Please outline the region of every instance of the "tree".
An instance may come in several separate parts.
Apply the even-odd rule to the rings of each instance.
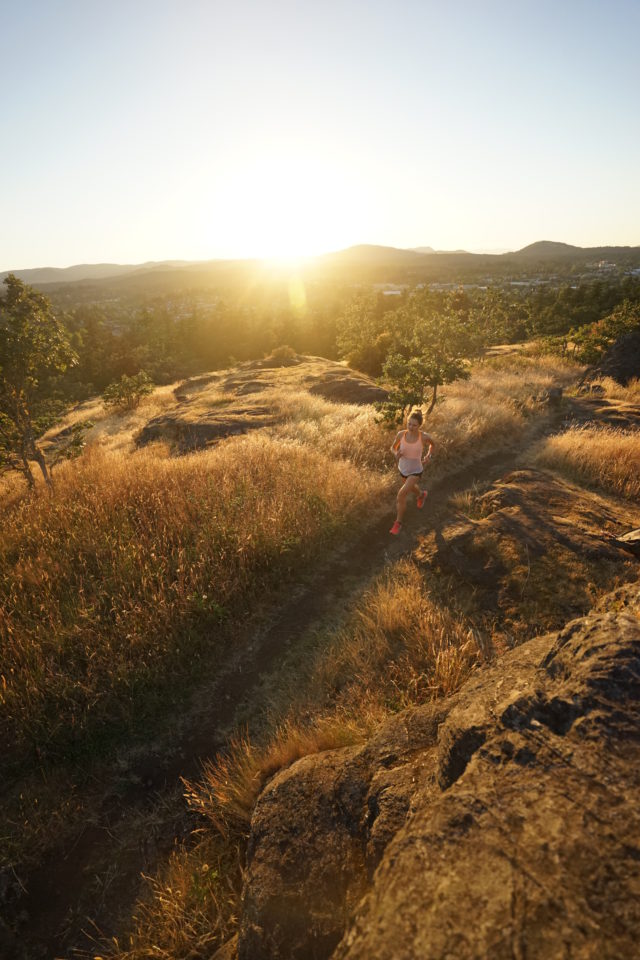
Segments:
[[[37,443],[38,420],[48,399],[46,392],[47,383],[53,376],[61,374],[78,359],[70,345],[67,330],[54,314],[50,301],[10,273],[5,279],[6,294],[0,301],[0,457],[4,463],[21,471],[32,488],[35,484],[29,461],[37,461],[48,486],[51,482],[44,456]]]
[[[402,312],[400,328],[411,333],[387,360],[383,369],[383,381],[388,385],[389,395],[387,400],[377,405],[385,422],[399,422],[408,407],[421,406],[429,400],[427,415],[433,410],[438,398],[438,387],[458,379],[467,379],[470,375],[469,360],[480,353],[484,345],[485,338],[473,310],[462,293],[455,291],[446,296],[439,305],[427,292],[414,294]]]
[[[337,321],[337,346],[341,355],[345,357],[350,366],[373,376],[379,376],[392,346],[394,337],[392,331],[396,325],[395,304],[388,302],[393,299],[373,292],[353,298]]]
[[[109,385],[103,393],[103,401],[107,407],[113,407],[125,411],[136,409],[142,398],[152,392],[154,388],[152,381],[144,371],[140,371],[137,375],[129,377],[125,374],[117,381]]]
[[[640,329],[640,305],[625,301],[607,316],[595,323],[584,325],[574,330],[570,331],[565,340],[570,339],[574,346],[573,355],[579,362],[591,365],[597,364],[616,341],[627,334]],[[550,348],[558,350],[558,342],[561,338],[548,340]]]

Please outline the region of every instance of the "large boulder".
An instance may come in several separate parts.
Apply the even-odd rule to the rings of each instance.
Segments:
[[[640,931],[640,821],[636,807],[640,776],[640,597],[636,584],[612,595],[611,612],[594,614],[572,622],[559,633],[533,639],[477,673],[454,697],[395,716],[366,746],[307,757],[274,778],[260,797],[253,816],[238,954],[241,960],[272,958],[334,958],[353,960],[436,958],[610,958],[634,955]]]
[[[363,405],[384,401],[388,398],[388,392],[369,378],[355,372],[345,369],[341,372],[331,372],[314,382],[308,387],[309,393],[320,396],[334,402]]]
[[[410,711],[386,724],[370,744],[307,756],[275,777],[261,795],[253,815],[248,853],[248,882],[245,886],[242,921],[239,940],[239,957],[254,960],[267,957],[310,958],[329,956],[343,935],[347,919],[365,893],[386,846],[405,821],[424,756],[415,757],[416,751],[435,751],[438,727],[447,713],[439,703],[417,711]]]
[[[135,440],[140,447],[155,441],[167,441],[174,445],[179,452],[186,452],[201,449],[213,443],[232,436],[237,436],[274,423],[274,416],[266,407],[244,410],[237,407],[232,411],[220,414],[212,411],[193,418],[184,414],[180,410],[158,415],[150,420],[139,432]]]
[[[622,385],[627,385],[633,378],[640,378],[640,330],[635,330],[623,336],[611,346],[603,359],[596,369],[595,374],[600,377],[608,376],[612,378]]]

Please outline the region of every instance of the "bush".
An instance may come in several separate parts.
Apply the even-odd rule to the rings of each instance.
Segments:
[[[280,345],[272,350],[270,354],[264,359],[274,362],[279,362],[287,366],[289,362],[295,360],[297,356],[296,351],[288,345]]]
[[[137,408],[142,398],[153,392],[154,386],[150,378],[143,370],[131,377],[123,375],[120,380],[112,383],[106,388],[103,394],[103,399],[105,406],[127,411]]]

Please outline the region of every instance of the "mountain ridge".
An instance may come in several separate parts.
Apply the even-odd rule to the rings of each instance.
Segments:
[[[590,258],[597,260],[640,254],[640,246],[617,246],[581,247],[558,241],[541,240],[530,244],[518,250],[501,253],[471,252],[460,249],[447,251],[425,246],[410,248],[401,248],[376,244],[358,244],[342,249],[303,259],[307,264],[348,266],[352,264],[371,267],[433,263],[437,260],[463,264],[501,263],[529,261],[548,262],[555,260],[578,261]],[[136,264],[100,263],[95,264],[85,263],[62,267],[45,267],[0,271],[0,281],[12,272],[26,283],[53,285],[92,281],[106,281],[136,275],[140,276],[152,273],[193,272],[215,268],[226,269],[256,265],[262,262],[259,258],[212,258],[205,260],[176,260],[148,261]]]

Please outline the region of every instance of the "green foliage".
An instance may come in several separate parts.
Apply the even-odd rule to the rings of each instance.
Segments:
[[[137,408],[143,397],[149,395],[154,389],[153,383],[145,371],[141,371],[133,376],[124,375],[117,381],[108,385],[103,394],[103,399],[105,406],[114,408],[125,412]]]
[[[295,359],[297,355],[295,350],[288,345],[284,344],[272,350],[266,359],[275,362],[280,362],[284,365]]]
[[[594,323],[583,325],[561,336],[545,338],[544,344],[550,352],[564,355],[570,350],[574,359],[588,365],[594,365],[599,362],[610,347],[622,336],[640,328],[640,303],[626,300],[607,316]]]
[[[336,338],[338,350],[346,359],[350,366],[372,376],[378,376],[382,373],[383,365],[393,346],[397,315],[393,308],[398,305],[387,302],[390,299],[373,293],[369,293],[357,297],[349,304],[340,318]]]
[[[626,301],[633,303],[640,303],[640,283],[635,278],[627,277],[620,281],[597,280],[589,282],[556,287],[548,286],[541,286],[527,296],[527,305],[530,315],[529,327],[532,333],[537,336],[560,337],[571,334],[571,340],[576,330],[598,322],[608,316]]]
[[[87,420],[75,423],[65,431],[65,435],[57,445],[55,453],[51,459],[51,468],[62,462],[77,458],[83,452],[86,445],[86,434],[94,425],[93,421]]]
[[[528,303],[519,296],[491,286],[479,300],[476,309],[477,322],[479,327],[484,333],[489,344],[499,344],[520,342],[527,339],[530,329],[530,309]]]
[[[397,350],[387,360],[383,368],[383,379],[389,390],[389,399],[377,405],[383,421],[390,423],[402,421],[406,407],[421,406],[428,400],[430,413],[437,400],[438,387],[458,379],[467,379],[469,375],[469,361],[480,353],[485,344],[485,338],[478,324],[477,319],[465,296],[459,292],[448,293],[438,304],[427,290],[413,295],[400,312],[398,329],[403,335],[397,337]]]
[[[44,457],[36,442],[38,431],[37,418],[48,420],[44,408],[50,401],[51,380],[76,362],[77,357],[70,344],[68,332],[54,314],[49,300],[11,274],[5,278],[6,295],[0,302],[0,462],[23,472],[30,485],[34,484],[28,460],[37,460],[47,483],[50,479]]]

